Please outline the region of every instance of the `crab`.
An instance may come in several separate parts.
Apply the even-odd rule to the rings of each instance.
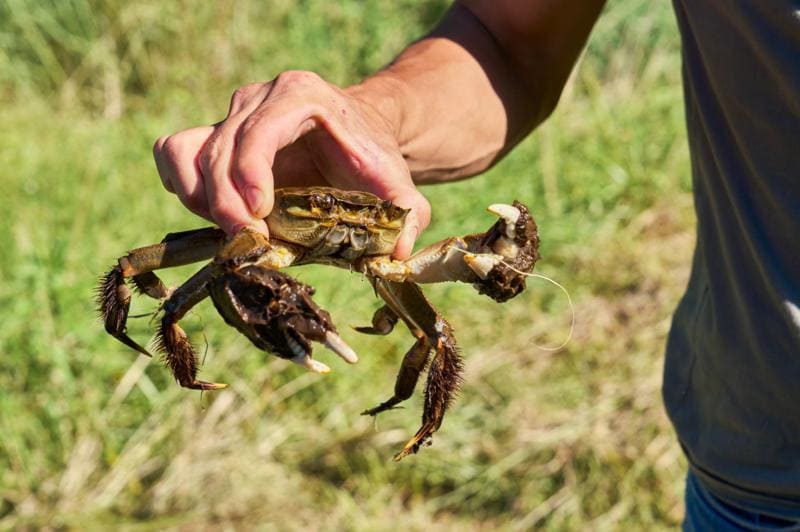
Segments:
[[[312,357],[312,341],[321,343],[350,364],[359,358],[338,334],[330,315],[313,301],[314,290],[279,270],[291,265],[328,264],[364,274],[384,304],[373,315],[371,326],[355,328],[361,333],[386,335],[401,319],[417,340],[403,358],[392,397],[361,414],[373,416],[393,408],[412,395],[423,369],[429,366],[421,427],[395,457],[396,461],[431,443],[460,386],[463,363],[452,329],[424,295],[419,284],[458,281],[472,284],[478,291],[502,303],[525,289],[525,277],[538,259],[539,238],[536,225],[526,206],[518,202],[488,206],[487,210],[500,218],[484,233],[448,238],[425,248],[405,260],[395,260],[391,256],[409,211],[368,193],[323,187],[276,189],[274,209],[266,219],[270,236],[245,228],[229,237],[220,229],[214,227],[169,234],[160,243],[128,251],[101,279],[97,304],[107,332],[132,349],[151,357],[151,353],[127,334],[126,325],[132,293],[127,281],[140,293],[159,300],[160,321],[154,343],[179,385],[190,389],[217,390],[226,385],[198,380],[198,362],[193,346],[177,322],[193,307],[209,296],[223,318],[259,348],[320,374],[331,371],[328,366]],[[153,271],[210,259],[208,263],[176,289],[168,289]]]

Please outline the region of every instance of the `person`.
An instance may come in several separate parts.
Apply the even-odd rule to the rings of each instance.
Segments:
[[[691,277],[674,319],[667,344],[663,397],[688,461],[685,530],[761,529],[779,526],[800,529],[800,8],[794,0],[673,0],[682,39],[684,88],[698,233]],[[309,72],[283,72],[272,81],[244,86],[234,92],[226,119],[215,125],[186,130],[157,139],[153,150],[163,184],[190,210],[213,221],[230,233],[246,225],[267,232],[263,218],[272,210],[274,187],[319,184],[366,190],[411,209],[410,221],[394,253],[401,259],[409,254],[415,237],[429,224],[430,206],[414,185],[448,181],[478,174],[495,163],[550,114],[603,6],[604,0],[462,0],[455,3],[432,32],[403,51],[390,65],[358,84],[342,89]]]

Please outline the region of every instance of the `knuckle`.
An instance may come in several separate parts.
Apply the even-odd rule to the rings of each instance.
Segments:
[[[266,83],[251,83],[247,85],[243,85],[234,91],[231,97],[231,103],[228,112],[228,116],[232,115],[251,104],[254,99],[262,100],[269,91],[272,82]]]
[[[290,70],[283,72],[276,77],[276,82],[279,86],[294,87],[303,87],[316,85],[324,82],[319,75],[311,71],[295,70]]]
[[[264,84],[258,83],[253,83],[251,84],[245,85],[238,88],[233,92],[231,99],[231,108],[237,107],[242,105],[250,99]]]
[[[156,139],[153,145],[153,154],[154,158],[158,158],[158,157],[162,150],[169,137],[167,134]]]
[[[169,160],[173,161],[179,158],[180,155],[183,150],[183,143],[177,135],[173,135],[166,138],[161,146],[161,153]]]

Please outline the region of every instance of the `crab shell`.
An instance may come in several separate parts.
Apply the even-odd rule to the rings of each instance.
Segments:
[[[266,220],[272,237],[307,248],[311,257],[339,255],[347,261],[361,256],[390,255],[394,249],[409,210],[398,207],[369,193],[354,191],[345,191],[328,187],[279,188],[275,192],[275,206]]]

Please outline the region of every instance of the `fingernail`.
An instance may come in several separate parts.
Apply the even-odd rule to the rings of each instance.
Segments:
[[[264,201],[264,195],[260,189],[254,186],[247,186],[244,191],[244,196],[251,213],[258,217],[261,207]]]

